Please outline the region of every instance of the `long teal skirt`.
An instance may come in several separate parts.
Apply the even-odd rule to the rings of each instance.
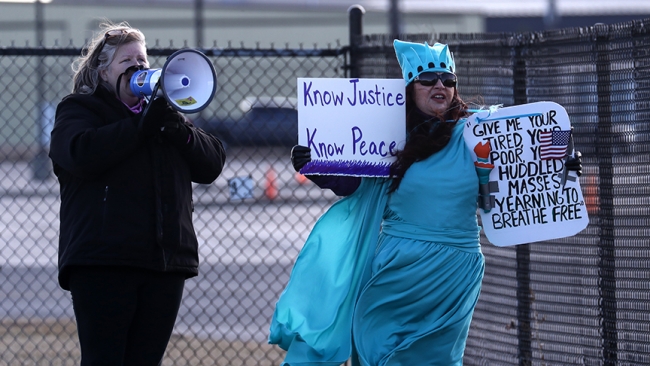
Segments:
[[[462,243],[444,244],[387,234],[388,230],[380,234],[381,217],[386,205],[387,181],[375,179],[364,179],[360,188],[353,195],[339,201],[317,222],[295,264],[288,284],[278,301],[270,326],[269,343],[276,344],[287,351],[283,366],[337,366],[352,358],[353,364],[366,366],[427,365],[460,366],[473,310],[478,298],[484,269],[484,260],[476,241],[468,241],[466,249]]]
[[[355,364],[374,366],[436,365],[445,366],[462,365],[462,358],[473,311],[479,295],[484,269],[484,259],[480,251],[398,237],[382,234],[379,239],[379,250],[372,263],[372,277],[362,290],[357,303],[353,319],[353,337],[359,360],[353,360]]]
[[[352,353],[352,318],[359,292],[370,277],[370,265],[376,249],[382,215],[387,199],[386,193],[389,182],[384,179],[364,179],[355,193],[336,202],[316,223],[294,265],[289,282],[277,302],[269,330],[269,343],[278,345],[287,352],[282,366],[337,366],[349,359]]]

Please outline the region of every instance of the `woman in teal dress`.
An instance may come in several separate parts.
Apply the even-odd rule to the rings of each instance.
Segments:
[[[463,139],[463,118],[467,116],[467,105],[458,97],[454,60],[446,45],[396,41],[394,45],[406,84],[407,141],[391,168],[391,179],[338,176],[308,176],[316,184],[346,197],[334,204],[316,224],[295,264],[289,283],[278,301],[271,325],[269,341],[288,350],[284,365],[339,365],[351,357],[353,365],[376,366],[419,365],[461,365],[472,315],[479,296],[484,270],[484,259],[481,252],[476,211],[479,186],[473,158]],[[296,146],[292,151],[292,161],[297,171],[311,159],[308,147]]]

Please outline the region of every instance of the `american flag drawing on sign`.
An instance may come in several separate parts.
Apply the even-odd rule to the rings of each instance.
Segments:
[[[554,130],[550,131],[539,131],[540,147],[539,151],[541,160],[561,159],[565,157],[567,148],[571,134],[571,130]]]

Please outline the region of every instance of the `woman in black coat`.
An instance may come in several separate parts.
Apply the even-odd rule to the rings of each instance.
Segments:
[[[129,86],[130,76],[139,68],[149,68],[144,34],[125,23],[116,24],[104,23],[100,34],[91,41],[87,52],[75,62],[73,92],[62,100],[58,106],[51,138],[50,156],[61,190],[59,257],[59,283],[62,288],[71,292],[80,341],[83,365],[160,365],[179,310],[185,279],[198,275],[198,244],[192,221],[192,182],[210,184],[220,175],[225,161],[225,152],[219,139],[191,125],[162,98],[156,98],[143,116],[147,101],[133,94]]]

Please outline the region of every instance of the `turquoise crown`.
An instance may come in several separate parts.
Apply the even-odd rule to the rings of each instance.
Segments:
[[[426,72],[443,72],[455,74],[455,63],[453,58],[453,54],[449,51],[448,45],[437,43],[430,47],[426,42],[423,44],[394,40],[394,47],[396,55],[402,71],[402,73],[407,85],[413,81],[419,74]]]

